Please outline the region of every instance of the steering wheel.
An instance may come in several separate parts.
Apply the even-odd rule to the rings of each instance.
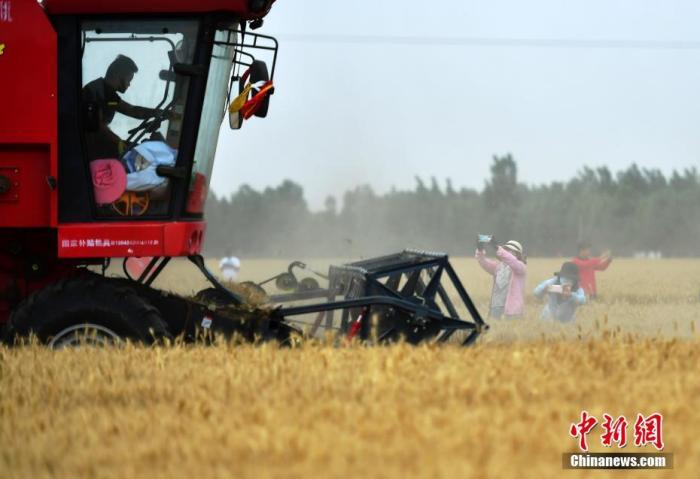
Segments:
[[[156,110],[159,112],[151,117],[145,119],[137,126],[127,131],[130,136],[142,129],[148,132],[152,132],[158,129],[164,120],[168,119],[168,115],[169,109],[162,110]]]
[[[141,130],[145,133],[154,133],[159,129],[163,121],[168,119],[168,114],[172,108],[172,104],[168,108],[161,110],[157,110],[157,113],[151,117],[145,119],[137,126],[127,131],[129,136],[125,142],[127,146],[126,151],[132,148],[139,141],[131,141],[139,135],[137,135]]]

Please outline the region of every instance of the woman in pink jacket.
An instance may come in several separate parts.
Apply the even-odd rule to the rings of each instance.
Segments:
[[[495,319],[499,319],[503,317],[512,319],[523,316],[525,295],[525,286],[527,267],[522,245],[513,239],[500,247],[493,238],[488,244],[496,249],[497,260],[487,258],[483,245],[480,242],[475,256],[482,268],[493,276],[493,286],[490,303],[489,316]]]

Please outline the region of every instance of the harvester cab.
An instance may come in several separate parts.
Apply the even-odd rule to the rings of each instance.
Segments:
[[[80,59],[82,121],[78,135],[83,142],[93,190],[92,217],[129,221],[135,217],[164,219],[199,216],[203,213],[222,116],[229,109],[230,124],[238,130],[246,117],[266,115],[272,88],[272,78],[264,61],[255,58],[249,51],[260,49],[272,52],[272,76],[274,72],[277,45],[274,38],[245,31],[246,26],[231,18],[221,17],[207,21],[202,18],[97,20],[80,21]],[[198,35],[202,28],[208,32],[205,36]]]
[[[249,118],[266,116],[272,94],[278,44],[274,38],[257,32],[275,0],[123,0],[114,3],[89,0],[1,0],[0,33],[0,184],[0,320],[9,339],[33,334],[55,346],[70,345],[87,330],[97,342],[110,342],[123,337],[146,342],[174,336],[194,338],[202,329],[253,338],[287,340],[301,329],[290,324],[300,316],[342,310],[365,315],[384,310],[382,324],[391,323],[387,331],[406,332],[410,324],[430,324],[429,333],[413,335],[414,340],[433,337],[442,329],[449,331],[466,328],[478,334],[484,324],[472,306],[473,323],[459,322],[454,310],[435,312],[436,304],[419,300],[414,287],[399,291],[377,287],[365,271],[367,290],[338,301],[337,286],[329,287],[324,304],[253,308],[242,295],[224,287],[206,267],[201,252],[205,228],[204,211],[220,128],[227,114],[230,128],[239,130]],[[188,257],[213,285],[191,299],[155,290],[151,285],[173,257]],[[133,276],[128,265],[129,258],[149,258],[143,270]],[[124,274],[117,278],[105,273],[110,262],[122,261]],[[366,339],[370,333],[365,320],[360,336]],[[442,272],[446,267],[431,263],[429,270]],[[438,291],[428,277],[427,292]],[[306,290],[321,289],[317,282]]]

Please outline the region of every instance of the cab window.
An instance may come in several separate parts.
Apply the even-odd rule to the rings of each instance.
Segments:
[[[196,20],[125,20],[121,21],[85,21],[82,25],[82,83],[81,87],[82,129],[86,154],[86,161],[92,181],[98,216],[120,217],[159,216],[169,214],[170,188],[168,177],[158,175],[158,167],[175,166],[181,139],[181,129],[189,86],[189,77],[175,73],[178,65],[192,65],[198,26]]]

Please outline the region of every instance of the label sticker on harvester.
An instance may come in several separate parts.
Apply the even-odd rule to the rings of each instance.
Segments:
[[[206,316],[202,319],[201,326],[206,329],[210,329],[212,323],[212,319],[210,317],[206,317]]]

